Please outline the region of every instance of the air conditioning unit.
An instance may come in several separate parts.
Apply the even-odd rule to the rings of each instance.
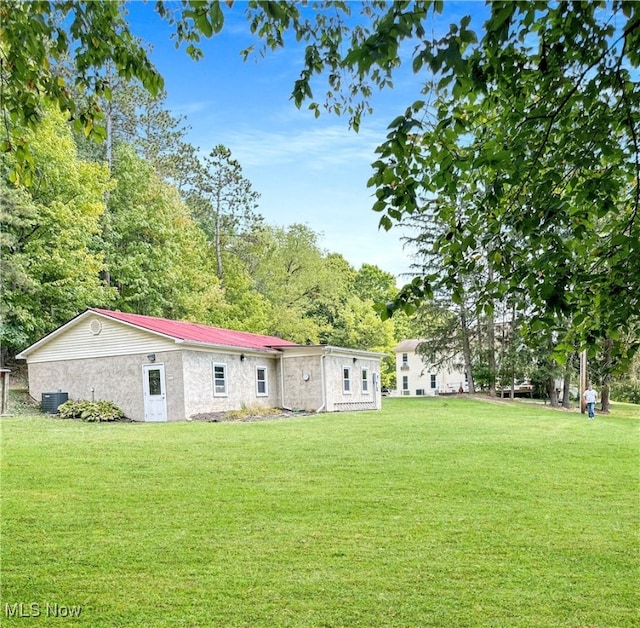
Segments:
[[[51,414],[57,414],[59,405],[68,401],[68,393],[59,391],[59,392],[42,393],[41,402],[43,412]]]

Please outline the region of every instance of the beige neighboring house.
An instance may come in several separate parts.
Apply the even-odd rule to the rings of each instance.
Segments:
[[[384,354],[324,345],[300,345],[275,337],[223,329],[204,325],[100,309],[89,309],[19,353],[17,358],[27,360],[30,395],[37,401],[50,392],[65,391],[70,399],[107,400],[118,405],[128,418],[140,421],[180,421],[198,414],[239,409],[243,404],[318,412],[376,410],[381,408],[380,365]]]
[[[432,396],[440,394],[456,393],[460,391],[468,392],[468,383],[463,367],[444,367],[435,368],[424,363],[421,356],[416,352],[417,346],[426,341],[422,339],[408,339],[402,341],[395,347],[397,386],[396,396]]]

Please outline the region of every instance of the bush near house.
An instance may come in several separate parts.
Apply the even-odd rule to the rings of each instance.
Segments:
[[[118,406],[111,402],[107,401],[70,400],[59,405],[58,412],[61,418],[74,419],[81,419],[88,422],[106,422],[119,420],[124,418],[124,413]]]

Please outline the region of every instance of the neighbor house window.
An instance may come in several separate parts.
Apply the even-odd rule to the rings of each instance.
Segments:
[[[227,371],[226,364],[220,363],[213,364],[214,393],[214,396],[227,396]]]
[[[256,378],[257,392],[257,396],[268,396],[268,392],[267,371],[266,367],[257,366],[256,369]]]
[[[402,356],[402,363],[401,368],[403,369],[407,369],[409,368],[408,361],[408,355],[407,353],[403,353]]]
[[[349,393],[350,395],[351,389],[351,383],[350,379],[351,371],[350,367],[343,367],[343,393]]]
[[[362,371],[362,392],[364,393],[368,393],[369,391],[369,373],[368,369],[363,368]]]
[[[403,376],[402,379],[402,386],[403,394],[408,394],[409,389],[408,376]]]
[[[430,381],[431,389],[435,389],[437,384],[436,383],[436,374],[431,374],[430,377]]]

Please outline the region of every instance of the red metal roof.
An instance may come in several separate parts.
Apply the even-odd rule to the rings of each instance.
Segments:
[[[186,322],[101,309],[90,308],[95,312],[114,319],[179,340],[218,345],[238,347],[249,349],[267,349],[282,346],[297,346],[297,343],[290,342],[273,336],[268,336],[214,327],[201,324]]]

